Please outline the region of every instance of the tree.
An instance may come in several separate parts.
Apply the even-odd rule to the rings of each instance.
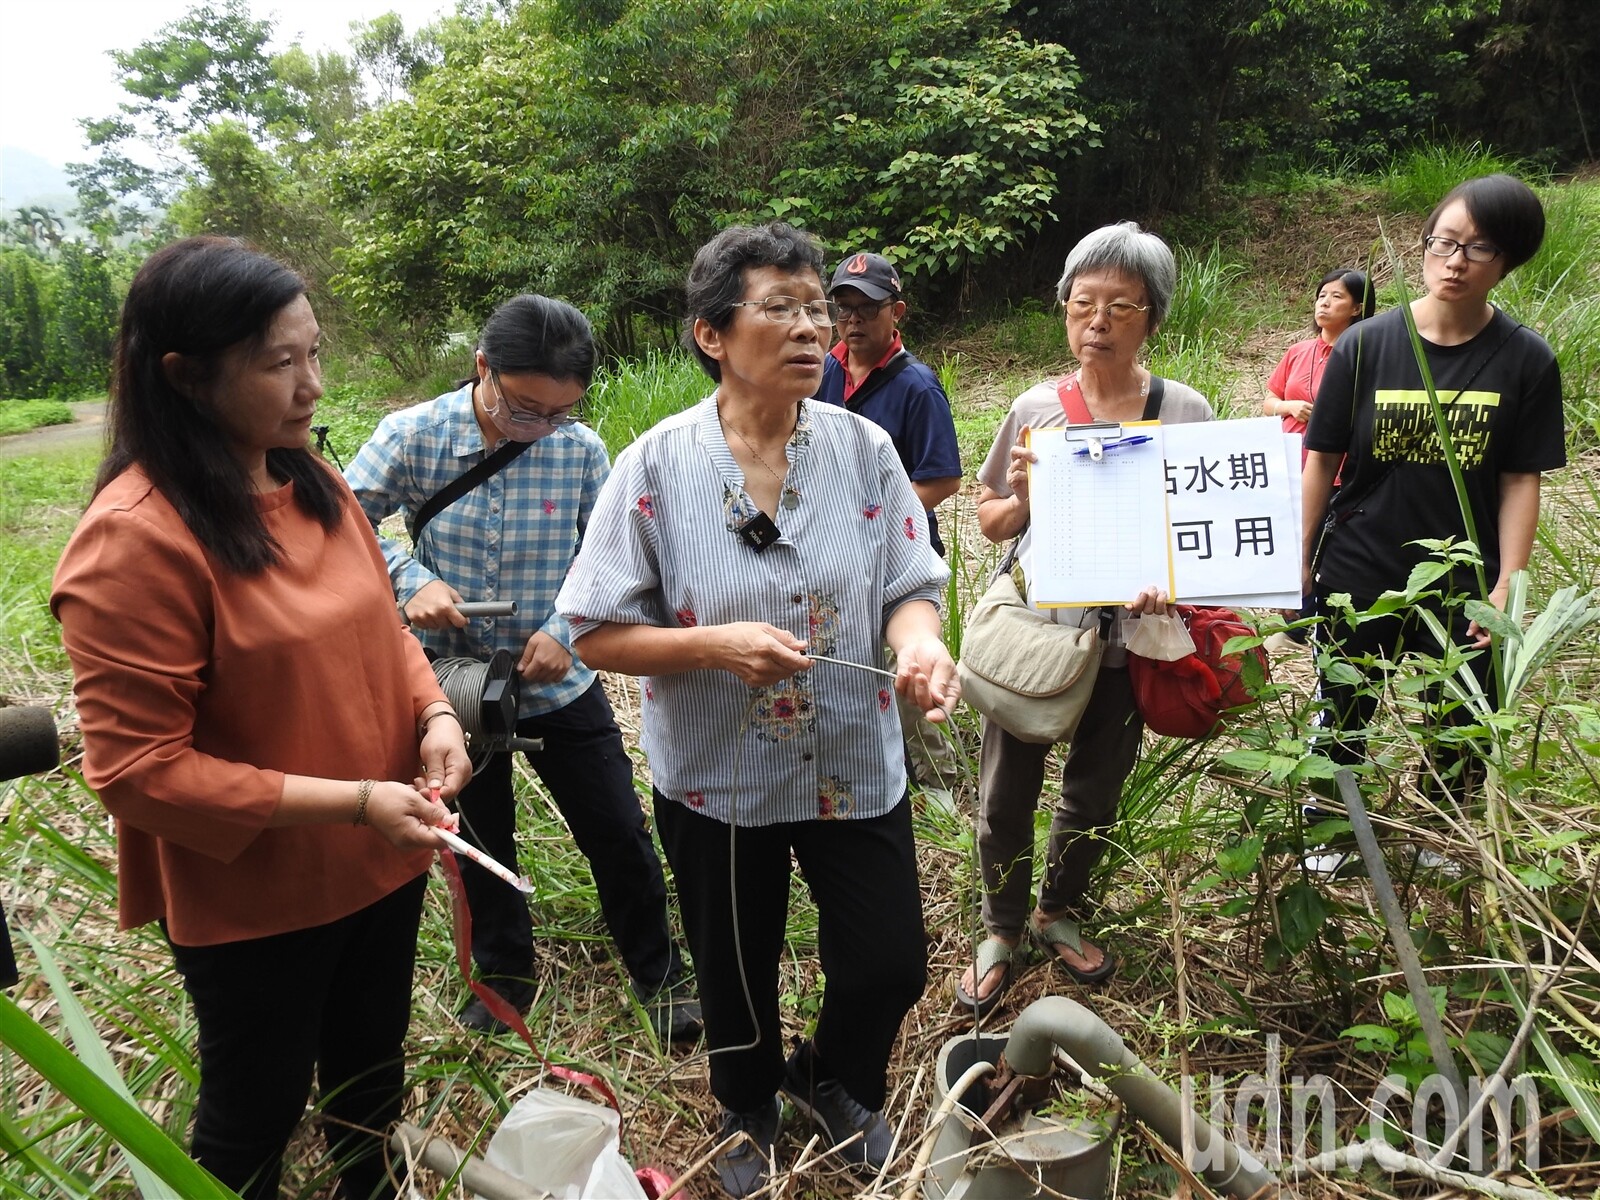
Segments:
[[[9,396],[43,395],[50,383],[48,330],[45,297],[46,267],[35,255],[22,250],[0,249],[0,385]]]
[[[120,305],[104,250],[70,240],[61,247],[60,276],[54,303],[53,374],[55,388],[73,394],[104,390],[109,384],[109,371]]]
[[[101,151],[93,162],[68,165],[87,225],[105,233],[128,232],[142,210],[164,208],[189,173],[180,151],[180,139],[221,118],[231,118],[258,135],[283,111],[287,100],[274,80],[265,47],[272,34],[272,21],[252,19],[246,0],[223,0],[194,8],[130,51],[110,51],[124,89],[135,99],[120,104],[118,116],[82,122],[91,146]],[[136,143],[153,150],[159,165],[149,167],[131,152]]]
[[[355,21],[350,23],[352,48],[356,62],[379,84],[378,103],[383,105],[411,92],[419,81],[433,68],[438,52],[425,39],[406,35],[401,16],[389,11],[367,22]]]
[[[415,94],[360,124],[337,164],[337,191],[352,240],[337,286],[357,310],[436,340],[452,307],[476,318],[510,293],[530,288],[577,299],[600,325],[610,350],[629,353],[642,336],[665,336],[676,324],[684,275],[694,249],[722,224],[782,215],[829,238],[887,246],[931,288],[956,285],[969,265],[992,259],[1050,218],[1059,194],[1057,166],[1090,131],[1072,103],[1076,78],[1069,56],[1006,31],[1003,0],[863,0],[848,10],[792,0],[733,0],[717,7],[648,0],[595,6],[548,0],[524,4],[504,21],[486,17],[469,40],[457,26],[444,66],[420,81]]]

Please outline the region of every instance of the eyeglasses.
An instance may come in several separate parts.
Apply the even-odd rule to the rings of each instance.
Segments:
[[[832,327],[838,318],[838,306],[827,300],[804,301],[792,296],[774,295],[763,299],[734,302],[731,307],[755,307],[768,320],[774,323],[787,325],[796,322],[803,311],[817,327]]]
[[[1439,236],[1430,236],[1423,239],[1424,248],[1431,255],[1448,259],[1460,250],[1468,262],[1483,263],[1491,262],[1501,254],[1501,250],[1491,244],[1479,242],[1471,243],[1463,243],[1450,238]]]
[[[1068,316],[1075,320],[1089,320],[1104,310],[1109,320],[1118,324],[1123,324],[1133,321],[1137,315],[1149,311],[1149,305],[1137,305],[1127,301],[1113,301],[1103,305],[1097,305],[1085,299],[1078,298],[1064,302],[1064,307]]]
[[[497,402],[497,407],[485,410],[490,417],[502,416],[513,425],[539,427],[558,428],[578,422],[580,418],[574,409],[552,414],[547,414],[519,409],[510,405],[503,394],[497,372],[491,372],[489,377]]]
[[[865,322],[875,319],[885,307],[894,302],[889,300],[884,301],[850,304],[835,302],[834,307],[838,315],[838,322],[842,325],[855,318]]]

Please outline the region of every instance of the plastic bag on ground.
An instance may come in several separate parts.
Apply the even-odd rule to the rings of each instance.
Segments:
[[[620,1153],[620,1119],[614,1110],[550,1089],[535,1089],[517,1102],[490,1141],[484,1157],[489,1163],[561,1200],[649,1200],[633,1170]]]

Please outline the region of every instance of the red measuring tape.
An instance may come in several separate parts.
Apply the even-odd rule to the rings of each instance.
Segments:
[[[441,847],[438,851],[451,902],[454,947],[458,968],[471,990],[484,1004],[491,1014],[513,1030],[526,1044],[534,1055],[550,1074],[559,1079],[576,1083],[594,1091],[621,1117],[620,1105],[607,1083],[596,1075],[552,1064],[540,1051],[520,1014],[506,999],[472,975],[471,942],[472,920],[454,851]]]

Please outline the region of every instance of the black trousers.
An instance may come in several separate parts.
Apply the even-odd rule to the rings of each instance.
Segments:
[[[1352,766],[1366,756],[1366,732],[1376,713],[1384,675],[1366,661],[1379,658],[1396,664],[1407,651],[1442,658],[1443,649],[1413,610],[1352,624],[1327,604],[1327,592],[1316,593],[1316,612],[1326,620],[1312,630],[1316,644],[1329,646],[1360,673],[1360,681],[1318,676],[1318,698],[1325,704],[1317,719],[1326,736],[1318,745],[1335,762]],[[1431,792],[1435,772],[1449,783],[1449,791],[1458,798],[1465,796],[1478,772],[1467,748],[1440,746],[1431,754],[1423,780],[1423,792]],[[1471,724],[1477,717],[1468,707],[1445,702],[1441,689],[1434,687],[1425,692],[1428,727]],[[1438,605],[1427,608],[1437,617],[1455,646],[1466,645],[1468,621],[1459,608],[1447,609]],[[1470,661],[1470,669],[1488,695],[1493,696],[1491,655],[1486,649]],[[1356,612],[1368,610],[1376,600],[1353,598]]]
[[[905,798],[888,814],[873,819],[817,820],[738,828],[730,862],[730,826],[656,794],[656,823],[674,873],[704,1014],[713,1095],[728,1109],[748,1113],[773,1099],[783,1079],[785,1056],[779,1020],[779,967],[784,946],[793,856],[817,905],[820,965],[826,980],[815,1037],[816,1076],[836,1078],[857,1102],[880,1111],[886,1096],[885,1072],[903,1019],[927,985],[927,957],[909,802]],[[735,942],[734,887],[737,891],[737,950]]]
[[[668,932],[665,878],[634,786],[632,766],[599,679],[588,691],[563,709],[518,721],[518,736],[545,739],[545,750],[527,755],[528,761],[553,798],[591,867],[603,916],[633,981],[649,995],[682,972],[682,962]],[[460,865],[473,925],[472,954],[483,976],[529,977],[534,963],[532,920],[525,896],[463,856]],[[513,870],[518,859],[515,839],[516,815],[511,754],[495,754],[463,790],[457,801],[464,837]]]
[[[195,1159],[247,1200],[277,1200],[284,1148],[303,1114],[315,1073],[321,1097],[322,1129],[338,1171],[344,1200],[393,1197],[382,1148],[387,1127],[400,1117],[404,1095],[404,1040],[410,1016],[414,959],[425,881],[425,874],[362,910],[328,924],[274,936],[201,947],[171,947],[195,1010],[199,1032],[200,1084],[192,1149]]]

